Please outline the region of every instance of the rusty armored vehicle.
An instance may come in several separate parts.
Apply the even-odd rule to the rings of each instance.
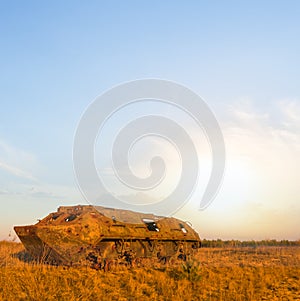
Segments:
[[[26,226],[16,226],[14,229],[26,249],[35,260],[57,265],[87,265],[97,268],[104,267],[107,262],[120,261],[131,263],[144,258],[150,258],[164,262],[172,258],[186,259],[186,257],[195,253],[201,244],[199,236],[189,223],[172,217],[165,217],[125,210],[115,209],[98,206],[79,205],[77,206],[67,206],[59,207],[57,212],[51,213],[34,225]]]

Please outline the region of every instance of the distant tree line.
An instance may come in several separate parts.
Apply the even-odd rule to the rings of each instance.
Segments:
[[[283,240],[278,241],[278,240],[273,239],[269,240],[270,239],[258,241],[253,240],[249,241],[231,240],[223,240],[219,239],[215,240],[211,240],[203,239],[202,242],[202,247],[216,248],[229,247],[248,247],[269,246],[300,246],[300,240],[295,241]]]

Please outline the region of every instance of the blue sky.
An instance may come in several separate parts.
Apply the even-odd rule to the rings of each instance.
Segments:
[[[299,156],[300,56],[300,3],[296,1],[188,1],[109,1],[47,1],[1,1],[0,6],[0,88],[1,110],[0,135],[0,198],[2,209],[0,238],[6,238],[13,224],[32,223],[61,204],[84,202],[76,186],[72,166],[72,145],[75,130],[82,114],[90,102],[100,93],[121,82],[142,78],[164,78],[182,83],[201,95],[214,111],[224,130],[224,134],[229,151],[227,166],[230,175],[224,180],[225,186],[210,209],[191,218],[203,236],[244,239],[274,237],[296,239],[300,238],[295,229],[300,226],[292,214],[299,213],[299,193],[296,170],[299,165]],[[220,229],[221,225],[213,221],[225,204],[228,211],[228,228]],[[242,172],[248,175],[243,183],[249,185],[249,177],[255,181],[237,194],[231,193]],[[277,229],[275,220],[290,221],[283,232]],[[282,189],[276,192],[276,197],[268,192],[279,185]],[[245,201],[247,189],[256,193]],[[247,224],[244,228],[239,216],[244,214]],[[180,214],[185,218],[189,214],[187,209]],[[244,229],[237,233],[231,232],[238,227]],[[247,161],[249,158],[257,163],[257,167]],[[259,226],[251,230],[251,224],[256,222]],[[268,152],[272,161],[267,165]],[[248,158],[241,163],[239,159],[244,156]],[[248,212],[256,209],[257,215]],[[281,166],[282,161],[286,161],[286,167]],[[256,232],[263,227],[261,235]]]

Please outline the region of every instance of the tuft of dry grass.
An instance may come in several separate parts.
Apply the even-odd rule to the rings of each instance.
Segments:
[[[181,262],[174,265],[148,265],[141,267],[130,268],[122,266],[113,268],[108,272],[98,271],[85,267],[58,267],[36,264],[28,259],[22,245],[17,243],[0,242],[0,300],[113,300],[165,300],[242,300],[300,300],[300,247],[267,247],[245,248],[206,248],[200,249],[196,257],[185,262]]]

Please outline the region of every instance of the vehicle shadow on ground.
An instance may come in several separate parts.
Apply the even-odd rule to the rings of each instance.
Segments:
[[[23,262],[30,263],[35,262],[35,261],[31,255],[25,250],[21,250],[23,251],[20,251],[16,253],[11,254],[11,257],[14,258],[15,258]]]

